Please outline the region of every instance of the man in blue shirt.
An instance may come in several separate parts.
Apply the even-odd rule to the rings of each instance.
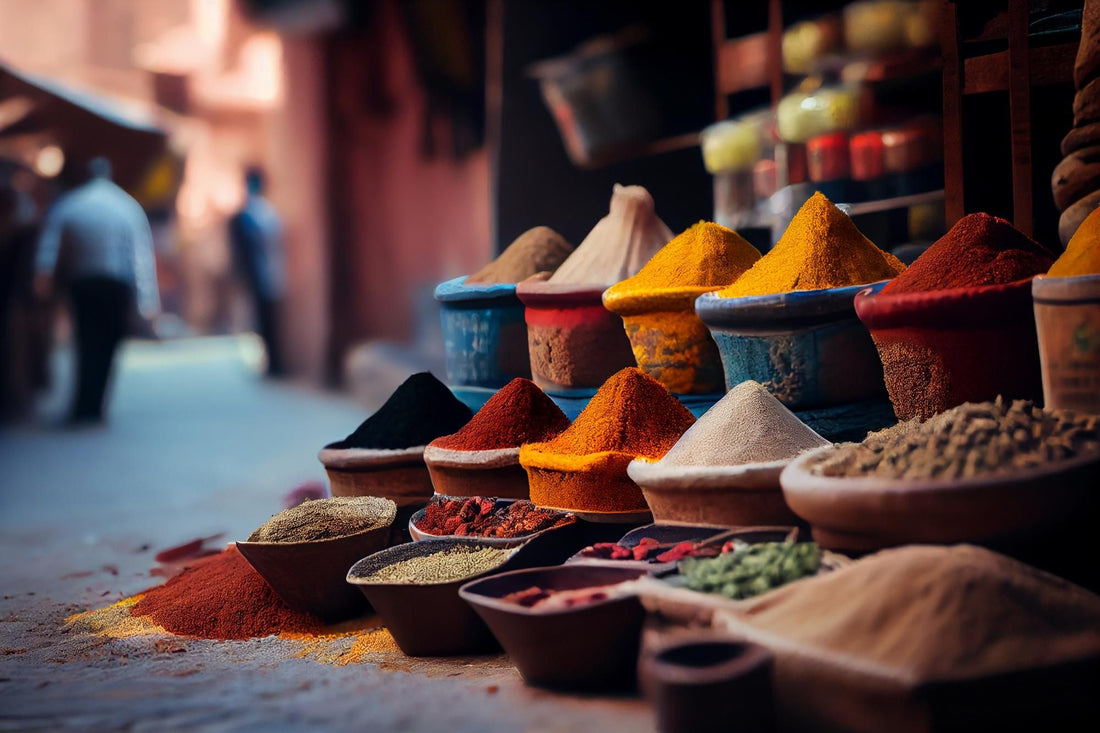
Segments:
[[[253,167],[246,174],[247,197],[244,206],[229,222],[229,231],[236,271],[242,275],[253,299],[259,332],[267,351],[267,371],[269,376],[281,376],[285,373],[280,346],[279,329],[280,313],[285,292],[285,266],[282,242],[283,229],[280,217],[271,204],[263,195],[265,180],[263,170]]]

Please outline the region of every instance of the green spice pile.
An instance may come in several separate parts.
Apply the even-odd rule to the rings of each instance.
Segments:
[[[817,543],[771,542],[750,545],[710,558],[687,558],[679,564],[679,584],[692,590],[723,595],[734,600],[749,598],[816,573],[821,565],[821,553]]]
[[[308,501],[274,516],[249,536],[248,542],[290,543],[342,537],[373,528],[388,526],[393,523],[397,508],[393,501],[379,497],[359,497],[337,497]]]
[[[894,479],[955,479],[1034,468],[1084,455],[1100,453],[1100,417],[1066,410],[1045,410],[1028,401],[1017,400],[1010,403],[999,397],[993,402],[963,404],[923,422],[915,419],[869,435],[862,443],[843,444],[817,458],[809,467],[814,474],[836,477],[871,476]]]
[[[378,569],[363,577],[364,581],[375,583],[423,584],[447,582],[466,578],[492,570],[505,562],[513,551],[509,548],[455,547],[427,555],[407,558]]]

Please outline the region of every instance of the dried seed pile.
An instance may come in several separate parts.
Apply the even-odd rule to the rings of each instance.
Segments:
[[[403,583],[414,584],[448,582],[473,576],[491,570],[504,563],[511,553],[511,549],[500,548],[456,547],[427,555],[407,558],[378,569],[363,577],[363,580],[374,583]]]
[[[379,497],[334,497],[324,499],[308,501],[274,516],[250,535],[247,541],[283,543],[319,540],[346,536],[369,529],[390,525],[395,520],[396,506],[393,501]]]
[[[1092,416],[1065,410],[1044,410],[1030,401],[1018,400],[1009,403],[999,396],[995,402],[966,403],[923,422],[915,419],[869,435],[862,443],[843,444],[817,458],[809,467],[817,475],[839,477],[871,476],[895,479],[954,479],[1033,468],[1100,451],[1100,416]]]
[[[678,565],[681,576],[677,583],[693,590],[723,595],[734,600],[752,597],[807,576],[815,574],[821,565],[821,551],[816,543],[770,542],[750,545],[727,552],[713,558],[687,558]]]

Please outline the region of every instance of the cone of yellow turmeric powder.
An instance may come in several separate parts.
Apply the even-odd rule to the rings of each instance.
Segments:
[[[719,297],[732,298],[798,291],[847,287],[891,279],[905,269],[905,265],[894,256],[879,249],[862,234],[848,215],[841,211],[826,197],[818,191],[801,207],[774,248],[729,286],[719,291]]]
[[[549,442],[524,444],[520,450],[520,464],[528,471],[531,499],[536,505],[598,515],[627,515],[649,512],[640,488],[627,476],[627,466],[634,458],[643,457],[656,460],[662,457],[694,422],[692,414],[657,381],[635,368],[627,368],[615,374],[603,385],[571,426]]]
[[[761,258],[759,252],[736,232],[712,222],[700,221],[683,232],[666,245],[634,276],[618,283],[604,293],[603,302],[606,308],[622,317],[638,366],[672,392],[682,394],[705,394],[723,390],[724,382],[719,354],[707,328],[694,312],[694,301],[700,294],[729,285]]]
[[[1048,277],[1073,277],[1087,275],[1100,275],[1100,207],[1086,217],[1069,241],[1063,254],[1056,260],[1047,273]]]

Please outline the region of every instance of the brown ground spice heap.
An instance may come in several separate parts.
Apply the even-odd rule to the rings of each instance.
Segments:
[[[1010,403],[999,397],[995,402],[963,404],[924,422],[914,419],[869,435],[862,443],[843,444],[823,454],[810,465],[811,470],[819,475],[852,477],[871,476],[894,479],[953,479],[1030,469],[1088,454],[1100,454],[1100,416],[1092,416],[1065,410],[1045,410],[1028,401],[1017,400]]]
[[[539,226],[528,230],[515,239],[496,259],[466,279],[466,283],[496,284],[501,283],[516,283],[541,272],[553,273],[573,251],[573,246],[554,230],[545,226]]]
[[[1100,597],[1049,574],[982,548],[964,545],[952,547],[912,546],[880,552],[838,571],[799,581],[745,603],[739,617],[752,627],[804,644],[892,667],[915,682],[969,678],[1021,669],[1037,668],[1074,659],[1096,658],[1100,653]]]
[[[434,447],[451,450],[472,451],[515,448],[525,443],[549,440],[569,427],[569,420],[557,405],[533,381],[523,378],[515,378],[490,398],[472,419],[458,432],[434,440],[430,445]]]
[[[248,542],[263,542],[286,543],[318,540],[348,536],[365,530],[389,525],[393,522],[396,512],[396,505],[390,500],[379,497],[334,497],[305,502],[274,516],[249,536]]]
[[[324,627],[320,620],[308,614],[292,611],[250,565],[234,546],[216,555],[202,560],[162,585],[146,590],[140,601],[131,608],[131,615],[147,616],[169,632],[203,639],[236,640],[267,636],[286,631],[307,633],[321,631]]]

